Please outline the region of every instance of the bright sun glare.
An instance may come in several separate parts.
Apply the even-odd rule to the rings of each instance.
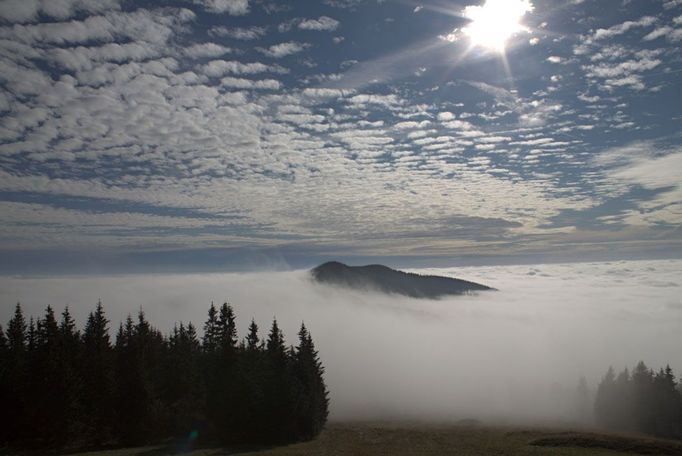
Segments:
[[[476,45],[502,52],[505,48],[508,39],[519,32],[528,30],[521,23],[522,16],[534,9],[530,0],[486,0],[484,4],[480,6],[474,5],[465,7],[464,16],[472,22],[462,29],[463,33]]]

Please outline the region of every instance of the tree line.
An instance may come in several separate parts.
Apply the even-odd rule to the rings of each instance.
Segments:
[[[288,347],[275,319],[266,338],[261,340],[256,323],[252,320],[245,338],[238,340],[234,309],[226,303],[218,309],[211,303],[201,338],[193,324],[177,324],[167,336],[150,324],[141,309],[135,320],[130,315],[119,326],[112,344],[108,321],[100,301],[80,332],[67,306],[58,320],[50,305],[42,318],[27,320],[19,303],[5,330],[0,326],[0,410],[4,426],[0,427],[0,444],[18,448],[54,448],[114,445],[138,445],[173,438],[190,445],[199,440],[219,441],[224,444],[251,443],[281,443],[314,438],[322,429],[328,416],[328,394],[323,377],[324,370],[310,334],[303,323],[298,334],[298,346]]]
[[[599,384],[595,401],[595,416],[598,424],[609,429],[621,431],[636,431],[669,438],[682,438],[682,382],[677,383],[673,371],[669,366],[656,372],[648,368],[641,360],[631,372],[626,368],[617,375],[611,366]]]

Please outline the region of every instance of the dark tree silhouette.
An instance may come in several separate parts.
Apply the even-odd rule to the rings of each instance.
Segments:
[[[674,373],[669,366],[655,374],[646,365],[641,360],[630,375],[626,368],[616,379],[611,367],[599,386],[595,403],[595,413],[598,424],[611,429],[622,431],[637,431],[664,437],[682,438],[682,394],[679,387],[676,383]]]
[[[324,369],[321,364],[311,336],[303,323],[299,332],[299,343],[294,355],[294,373],[298,389],[297,393],[298,397],[296,403],[296,432],[299,438],[304,440],[312,438],[320,432],[326,423],[328,412],[328,394],[323,378]]]
[[[129,314],[124,325],[122,323],[117,334],[115,347],[116,355],[115,377],[116,381],[116,424],[115,428],[118,439],[125,445],[139,444],[148,441],[150,432],[148,428],[151,412],[151,404],[150,393],[143,369],[147,368],[143,365],[141,341],[138,329],[133,322],[132,318]]]
[[[169,416],[169,425],[171,434],[180,436],[187,435],[200,427],[203,420],[204,386],[199,363],[200,362],[201,347],[194,327],[191,323],[186,327],[181,323],[175,326],[168,340],[163,379],[164,384],[163,393],[163,401],[166,405]]]
[[[81,394],[83,415],[89,419],[83,421],[85,426],[84,437],[88,443],[99,446],[111,440],[113,431],[114,387],[113,366],[114,356],[109,334],[109,321],[106,317],[101,301],[99,301],[94,312],[89,314],[82,337],[82,361],[79,369],[82,383]]]
[[[208,353],[212,353],[216,350],[219,337],[218,320],[218,316],[217,311],[213,303],[211,303],[208,313],[208,319],[205,324],[204,327],[203,346],[202,347],[204,352]]]
[[[17,302],[14,314],[7,326],[6,385],[6,399],[2,407],[6,433],[5,439],[10,443],[14,443],[23,438],[27,430],[26,397],[28,392],[26,388],[27,384],[28,326],[24,317],[21,305]]]
[[[653,391],[653,372],[647,367],[643,361],[640,361],[635,368],[632,373],[633,413],[635,428],[646,433],[654,433],[655,410],[652,402],[654,389]]]
[[[10,385],[8,375],[9,377],[9,352],[8,343],[2,325],[0,325],[0,404],[7,404],[9,398],[8,395],[8,389]],[[9,438],[8,431],[6,426],[0,426],[0,447],[8,443]],[[7,415],[6,411],[2,410],[0,413],[0,421],[4,423],[8,422],[11,417]]]
[[[226,302],[218,310],[211,304],[201,343],[193,324],[178,323],[166,338],[150,324],[141,309],[135,321],[130,315],[119,326],[113,348],[109,334],[109,323],[99,301],[95,310],[89,314],[82,335],[78,330],[69,310],[65,308],[58,322],[52,308],[48,306],[43,318],[27,323],[19,304],[5,330],[0,326],[0,392],[3,406],[0,411],[4,420],[0,443],[20,448],[71,448],[112,444],[135,445],[176,437],[188,448],[198,438],[234,443],[261,443],[287,442],[312,438],[321,431],[327,416],[328,401],[321,362],[307,329],[302,325],[297,348],[287,348],[281,331],[274,320],[266,344],[259,338],[257,324],[252,319],[246,338],[238,344],[235,311]]]
[[[31,425],[40,430],[41,445],[54,446],[62,444],[63,424],[66,418],[63,398],[66,392],[61,380],[62,368],[60,364],[60,333],[53,309],[48,305],[43,319],[37,320],[36,328],[35,348],[29,361],[29,383],[32,389],[31,400],[27,408],[31,416]]]
[[[274,319],[266,342],[265,361],[264,395],[265,405],[264,428],[266,435],[266,439],[272,442],[286,441],[288,435],[293,435],[294,425],[293,421],[294,417],[293,408],[295,400],[293,378],[291,374],[291,353],[286,349],[283,333]]]

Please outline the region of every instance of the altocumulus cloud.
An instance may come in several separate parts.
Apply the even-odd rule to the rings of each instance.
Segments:
[[[510,76],[519,84],[496,79],[499,56],[484,52],[466,53],[467,40],[443,41],[438,36],[465,25],[461,18],[445,16],[439,29],[434,12],[416,14],[398,4],[341,0],[282,4],[235,0],[189,0],[163,6],[111,0],[8,0],[0,3],[0,200],[0,252],[51,249],[61,251],[149,252],[224,248],[297,249],[302,255],[351,253],[364,255],[441,256],[484,254],[507,255],[541,252],[551,255],[569,244],[596,250],[601,242],[646,253],[679,251],[679,152],[675,77],[680,71],[677,41],[682,23],[679,2],[650,2],[645,13],[627,4],[605,18],[591,2],[568,5],[557,15],[550,1],[539,4],[525,19],[533,35],[509,43]],[[628,161],[632,170],[600,157],[645,141],[657,153]],[[649,175],[662,170],[657,181]]]

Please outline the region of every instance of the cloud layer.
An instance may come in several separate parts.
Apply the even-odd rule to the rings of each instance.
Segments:
[[[676,2],[652,2],[645,12],[628,3],[606,19],[591,1],[555,9],[551,3],[537,5],[523,17],[532,36],[519,36],[507,43],[506,66],[500,55],[471,47],[463,37],[441,40],[467,20],[425,8],[415,15],[411,7],[380,2],[326,1],[309,8],[234,0],[198,0],[145,9],[129,2],[76,0],[33,0],[0,4],[0,223],[0,251],[31,252],[38,250],[130,252],[254,247],[264,251],[285,248],[333,256],[350,252],[360,255],[443,256],[474,253],[508,255],[541,251],[550,255],[571,244],[588,250],[605,241],[650,254],[653,248],[680,251],[680,109],[676,99],[682,7]],[[638,150],[621,161],[610,159],[618,150]]]
[[[253,316],[265,332],[272,318],[276,316],[291,344],[302,320],[310,328],[325,366],[332,397],[332,419],[401,417],[511,419],[574,419],[572,404],[561,402],[561,397],[569,397],[583,374],[593,388],[610,364],[619,370],[642,359],[656,368],[669,362],[678,373],[682,367],[679,347],[682,307],[679,296],[682,261],[652,261],[431,269],[418,271],[446,274],[495,286],[501,291],[434,301],[409,299],[323,287],[312,283],[305,272],[189,275],[158,275],[64,278],[0,278],[1,322],[8,320],[15,301],[21,300],[28,314],[40,315],[48,303],[59,309],[67,303],[80,324],[100,297],[114,325],[142,305],[150,320],[165,332],[180,320],[202,325],[209,303],[227,300],[236,308],[241,336]]]

